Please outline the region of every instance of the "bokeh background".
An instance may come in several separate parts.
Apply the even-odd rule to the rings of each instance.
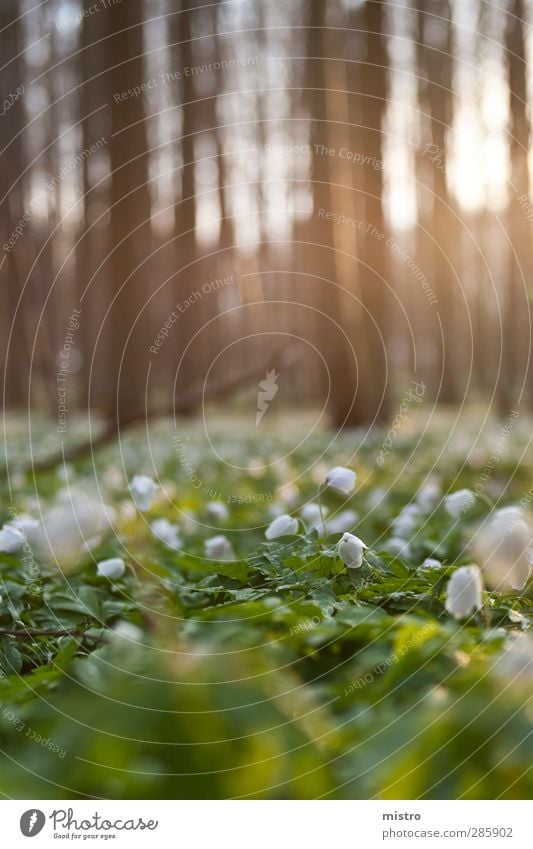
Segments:
[[[71,411],[89,409],[120,425],[158,412],[194,413],[206,398],[230,396],[271,367],[283,372],[278,400],[325,408],[335,427],[385,421],[413,377],[424,383],[427,401],[449,404],[481,399],[505,417],[518,404],[531,405],[531,234],[533,211],[530,202],[531,3],[523,0],[495,4],[473,0],[383,3],[376,0],[176,2],[168,0],[100,0],[82,5],[64,0],[2,0],[0,15],[2,69],[0,278],[3,391],[7,408],[39,407],[58,419],[59,434]]]
[[[221,2],[158,0],[0,0],[0,355],[3,401],[3,458],[0,464],[0,795],[19,798],[531,798],[533,791],[531,584],[532,431],[531,324],[533,202],[530,198],[531,67],[533,0],[225,0]],[[472,543],[502,506],[503,570],[521,567],[524,579],[501,591]],[[475,558],[480,568],[479,604],[456,620],[446,605],[452,575]],[[346,570],[336,547],[343,532],[354,532],[368,547],[361,567]],[[357,472],[356,490],[340,494],[323,490],[328,471],[340,465]],[[284,513],[299,532],[265,540],[265,530]],[[140,508],[133,493],[136,476],[149,474],[150,503]],[[114,578],[98,568],[109,559],[120,562]]]

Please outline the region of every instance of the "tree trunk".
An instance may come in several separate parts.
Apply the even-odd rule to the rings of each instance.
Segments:
[[[108,147],[112,173],[110,193],[110,230],[111,252],[108,264],[109,293],[112,301],[105,325],[109,353],[107,399],[106,405],[109,412],[116,410],[118,417],[127,417],[143,406],[149,356],[149,342],[144,331],[146,324],[145,307],[149,294],[149,269],[143,263],[151,248],[150,201],[148,189],[148,159],[143,94],[134,96],[128,90],[143,83],[146,77],[143,58],[143,3],[139,0],[130,0],[126,3],[107,7],[105,16],[108,39],[103,43],[106,54],[108,99],[111,116],[111,132]]]

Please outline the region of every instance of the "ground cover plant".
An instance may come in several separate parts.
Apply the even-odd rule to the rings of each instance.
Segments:
[[[0,562],[0,744],[3,754],[0,789],[5,796],[23,798],[528,798],[533,791],[530,693],[533,681],[530,506],[533,501],[531,462],[527,457],[531,422],[517,420],[511,436],[497,423],[485,424],[474,439],[470,427],[457,428],[442,414],[429,433],[420,421],[389,437],[380,431],[335,433],[311,427],[302,413],[296,426],[289,415],[255,426],[217,412],[208,438],[200,425],[168,422],[128,435],[94,455],[39,473],[21,469],[26,450],[9,431],[1,507]],[[47,423],[33,423],[35,452],[46,449]]]

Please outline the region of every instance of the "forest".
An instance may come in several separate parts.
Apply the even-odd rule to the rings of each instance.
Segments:
[[[533,680],[533,556],[532,197],[533,2],[527,0],[129,0],[4,0],[0,3],[0,356],[3,404],[0,485],[0,791],[4,799],[529,799],[533,793],[531,711]]]

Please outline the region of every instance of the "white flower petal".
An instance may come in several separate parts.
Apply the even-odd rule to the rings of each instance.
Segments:
[[[124,575],[126,568],[124,560],[118,557],[100,561],[97,565],[97,575],[113,580],[120,578]]]
[[[12,554],[17,552],[23,547],[26,542],[25,536],[21,531],[9,524],[5,524],[0,531],[0,551],[6,553]]]
[[[229,516],[229,511],[227,506],[223,503],[219,501],[214,501],[207,504],[206,509],[209,516],[214,519],[222,521],[226,520]]]
[[[446,510],[453,518],[457,518],[472,507],[475,501],[475,495],[470,489],[462,489],[446,495],[444,499],[444,506]]]
[[[298,520],[287,514],[282,514],[273,520],[268,527],[265,533],[266,538],[270,540],[287,535],[295,535],[298,531]]]
[[[445,609],[453,616],[458,619],[463,618],[482,608],[482,596],[483,586],[480,569],[473,564],[456,569],[449,580],[446,591]]]
[[[337,551],[344,564],[349,568],[360,568],[363,561],[363,554],[367,546],[361,539],[354,535],[347,532],[343,535],[337,546]]]
[[[155,492],[160,488],[151,477],[146,475],[135,475],[132,480],[129,487],[132,497],[137,507],[141,511],[147,511],[153,503]]]
[[[204,552],[207,557],[219,560],[223,560],[234,559],[234,551],[231,542],[223,535],[216,535],[204,541]]]

